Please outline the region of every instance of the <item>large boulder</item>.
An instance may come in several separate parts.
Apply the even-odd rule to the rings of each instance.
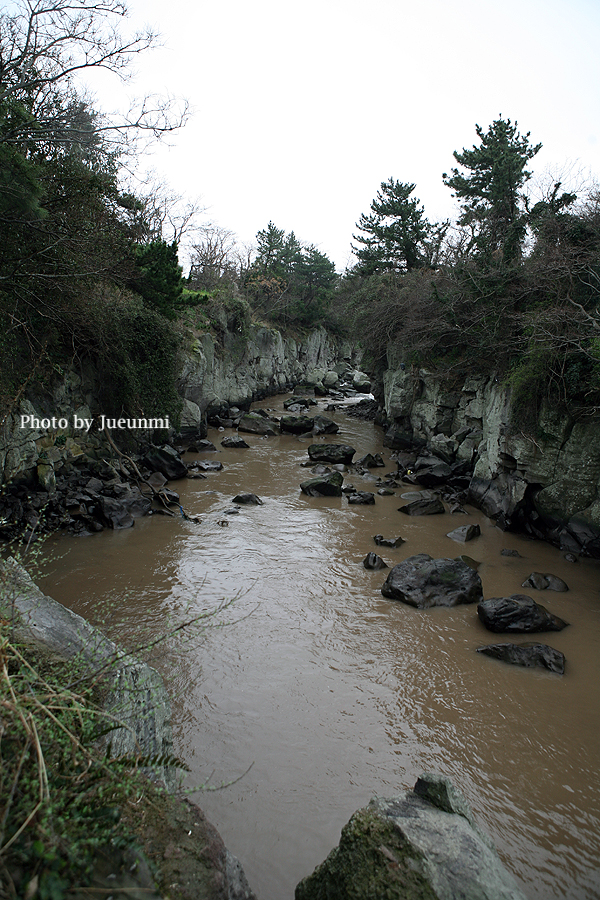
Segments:
[[[543,606],[536,603],[530,596],[519,594],[514,594],[509,597],[491,598],[479,603],[477,609],[478,616],[486,628],[495,633],[531,633],[547,631],[560,631],[569,624],[551,613]]]
[[[311,444],[308,448],[308,454],[311,461],[318,462],[324,462],[348,464],[352,462],[352,459],[356,451],[353,447],[343,444]]]
[[[392,599],[398,600],[420,609],[436,606],[452,607],[461,604],[475,603],[481,601],[483,594],[481,580],[477,572],[460,560],[443,559],[433,559],[429,554],[421,553],[407,559],[393,568],[381,589],[382,596]]]
[[[367,807],[356,812],[342,830],[340,843],[320,866],[296,887],[295,900],[454,900],[525,900],[514,879],[504,868],[489,839],[476,826],[467,803],[446,777],[425,774],[418,779],[414,789],[391,799],[373,798]]]
[[[565,658],[562,653],[545,644],[526,642],[521,644],[503,643],[489,645],[477,648],[477,652],[508,663],[524,667],[542,667],[558,674],[564,674],[565,664]]]

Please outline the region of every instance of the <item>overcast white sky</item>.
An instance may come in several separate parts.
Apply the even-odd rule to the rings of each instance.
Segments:
[[[348,262],[354,225],[388,176],[413,183],[431,221],[454,215],[454,203],[440,176],[454,164],[452,152],[476,143],[475,122],[486,128],[499,114],[518,121],[520,130],[544,146],[531,165],[536,174],[570,165],[600,179],[600,0],[312,0],[129,0],[130,26],[150,24],[161,33],[164,46],[138,58],[136,79],[126,88],[129,93],[163,92],[188,98],[193,110],[192,120],[146,163],[183,196],[201,199],[209,218],[250,243],[269,220],[326,253],[342,271]]]

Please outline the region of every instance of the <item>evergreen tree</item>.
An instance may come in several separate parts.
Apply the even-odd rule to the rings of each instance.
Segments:
[[[478,124],[475,129],[481,144],[453,154],[456,161],[466,172],[466,174],[453,167],[450,175],[443,173],[444,183],[453,190],[462,207],[459,224],[472,228],[475,246],[485,256],[510,262],[520,257],[527,226],[526,204],[522,188],[532,175],[525,167],[541,148],[542,144],[530,145],[530,132],[523,136],[518,133],[518,124],[500,117],[490,125],[486,133]]]
[[[410,196],[415,188],[415,184],[401,182],[389,177],[387,182],[382,183],[376,197],[372,202],[370,214],[360,216],[357,227],[362,234],[354,235],[354,240],[361,246],[352,248],[358,260],[355,272],[366,276],[385,271],[404,272],[431,264],[426,241],[432,236],[433,228],[427,220],[419,200]]]
[[[138,270],[130,285],[143,297],[145,303],[161,312],[167,318],[174,319],[181,304],[183,289],[182,269],[178,260],[178,249],[175,241],[169,244],[163,240],[156,240],[135,249],[135,262]]]

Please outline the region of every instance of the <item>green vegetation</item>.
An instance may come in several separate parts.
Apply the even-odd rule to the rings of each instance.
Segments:
[[[0,795],[3,799],[0,826],[0,897],[11,898],[40,896],[40,900],[62,900],[73,888],[88,885],[99,851],[112,853],[131,844],[131,834],[121,821],[122,815],[151,790],[140,769],[147,760],[132,758],[110,758],[99,751],[98,740],[115,725],[99,707],[100,685],[80,680],[76,690],[63,687],[79,679],[72,663],[41,658],[13,642],[8,622],[0,627],[0,702],[3,710],[0,731]]]
[[[341,280],[336,296],[362,338],[372,365],[386,366],[386,353],[392,345],[396,360],[446,373],[494,374],[511,388],[519,425],[532,423],[544,398],[562,404],[575,414],[594,410],[600,402],[600,192],[593,186],[580,198],[555,181],[535,203],[525,189],[531,175],[526,166],[542,147],[520,134],[516,123],[499,118],[486,130],[476,125],[479,144],[453,155],[460,167],[442,176],[462,207],[456,224],[429,225],[418,202],[409,198],[415,186],[390,180],[382,185],[369,216],[362,216],[357,224],[367,235],[357,252],[358,262]]]
[[[583,197],[555,182],[534,199],[528,165],[541,149],[509,119],[497,118],[487,129],[476,125],[477,144],[453,153],[456,166],[442,176],[460,205],[456,223],[430,223],[411,183],[391,178],[381,183],[368,213],[359,214],[354,238],[356,263],[342,277],[324,252],[270,222],[256,235],[256,248],[240,247],[232,233],[213,224],[196,228],[189,276],[184,278],[178,255],[181,227],[168,239],[163,228],[173,217],[162,201],[134,195],[122,178],[137,135],[169,131],[184,121],[159,105],[150,119],[144,107],[127,121],[107,121],[78,92],[74,73],[100,65],[118,74],[135,55],[153,44],[150,32],[122,41],[117,26],[124,9],[120,0],[108,0],[100,6],[91,0],[19,0],[0,19],[0,407],[9,412],[35,383],[50,387],[53,377],[74,367],[98,373],[105,413],[170,416],[176,424],[179,408],[175,387],[179,349],[190,331],[211,329],[221,338],[232,332],[241,350],[253,319],[301,331],[321,324],[337,334],[360,338],[373,366],[384,365],[389,345],[406,365],[423,365],[446,372],[493,372],[511,386],[518,406],[531,412],[545,397],[582,411],[600,406],[600,193],[592,187]]]

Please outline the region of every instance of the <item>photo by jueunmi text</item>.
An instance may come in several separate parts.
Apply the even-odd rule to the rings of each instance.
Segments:
[[[110,430],[149,430],[170,429],[169,417],[159,418],[124,418],[108,417],[102,414],[96,420],[99,430],[105,429]],[[64,430],[68,428],[70,423],[66,417],[49,417],[39,418],[33,415],[21,415],[20,427],[44,430]],[[94,422],[94,418],[85,418],[74,415],[71,423],[74,430],[89,432]]]

